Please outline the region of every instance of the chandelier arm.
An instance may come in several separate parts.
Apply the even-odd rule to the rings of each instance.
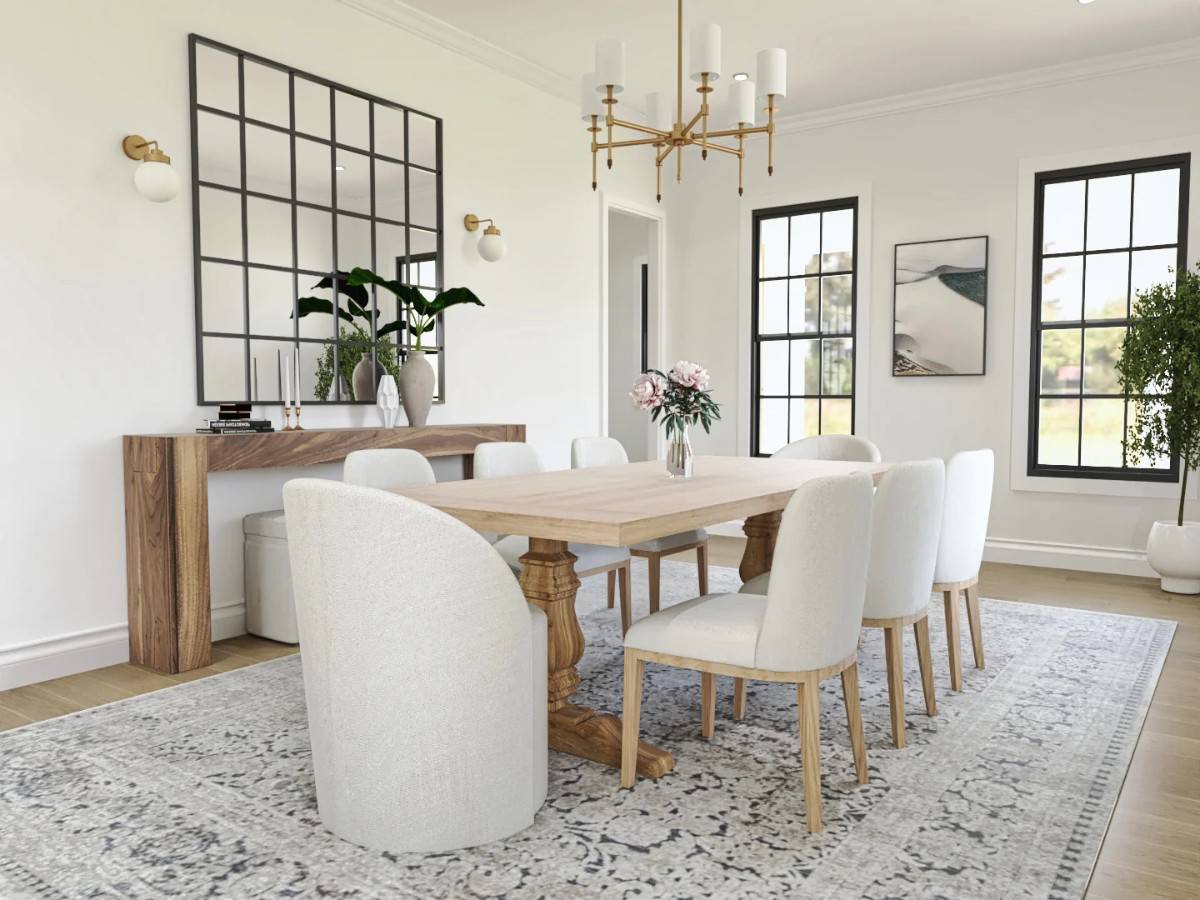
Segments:
[[[656,163],[660,165],[670,155],[672,151],[676,149],[674,145],[669,144],[661,151],[656,155]]]
[[[684,137],[692,137],[691,133],[695,127],[703,118],[703,111],[701,108],[692,118],[683,129],[682,133]]]
[[[648,134],[657,136],[664,139],[672,136],[671,132],[657,129],[636,123],[614,118],[613,125],[622,127]]]
[[[710,140],[707,144],[707,149],[720,151],[737,156],[742,152],[736,148],[717,143]],[[699,141],[693,139],[691,143],[695,146],[702,146]]]
[[[770,132],[769,126],[758,126],[756,127],[742,128],[708,132],[708,138],[721,137],[729,137],[748,136],[754,134],[765,134]]]
[[[599,149],[604,149],[609,150],[617,148],[637,146],[658,145],[662,144],[662,140],[658,138],[645,138],[641,139],[621,140],[605,143],[598,144]]]

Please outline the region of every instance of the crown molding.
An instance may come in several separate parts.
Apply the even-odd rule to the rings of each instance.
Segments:
[[[824,128],[862,120],[906,113],[984,98],[1015,93],[1137,70],[1200,60],[1200,38],[1152,46],[1129,51],[975,80],[803,113],[776,117],[777,133],[784,134]]]
[[[578,99],[578,82],[513,53],[399,0],[336,0],[341,4],[373,17],[560,98],[574,102]]]

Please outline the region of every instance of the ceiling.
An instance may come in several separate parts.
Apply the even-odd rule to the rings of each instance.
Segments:
[[[685,0],[685,34],[692,24],[710,22],[722,25],[724,76],[717,97],[722,98],[729,73],[754,70],[754,52],[762,47],[783,46],[789,53],[789,90],[781,114],[808,112],[1200,37],[1200,0],[1098,0],[1085,6],[1074,0],[761,0],[733,3],[710,0]],[[492,0],[404,0],[410,6],[573,82],[593,69],[594,39],[609,35],[627,40],[628,97],[640,108],[645,93],[655,90],[673,91],[676,4],[667,0],[606,0],[595,3],[531,0],[500,3]]]

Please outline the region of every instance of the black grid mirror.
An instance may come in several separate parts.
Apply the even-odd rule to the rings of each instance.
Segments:
[[[397,374],[409,340],[405,329],[378,338],[377,330],[405,315],[392,294],[369,287],[370,309],[360,314],[342,289],[343,274],[359,266],[415,286],[431,296],[443,287],[442,124],[441,119],[193,34],[189,39],[198,403],[205,405],[234,402],[280,402],[279,359],[298,350],[303,403],[373,403],[380,375]],[[437,374],[436,403],[445,400],[444,327],[440,315],[433,334],[422,341]],[[325,301],[325,311],[303,311],[297,300],[310,297]]]

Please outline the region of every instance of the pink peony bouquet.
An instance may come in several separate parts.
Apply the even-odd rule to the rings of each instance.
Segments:
[[[667,374],[653,368],[638,376],[629,395],[636,408],[650,411],[653,422],[663,421],[669,439],[675,431],[682,435],[687,426],[699,424],[709,433],[712,421],[720,419],[719,405],[712,399],[709,387],[709,374],[700,364],[680,359]]]

